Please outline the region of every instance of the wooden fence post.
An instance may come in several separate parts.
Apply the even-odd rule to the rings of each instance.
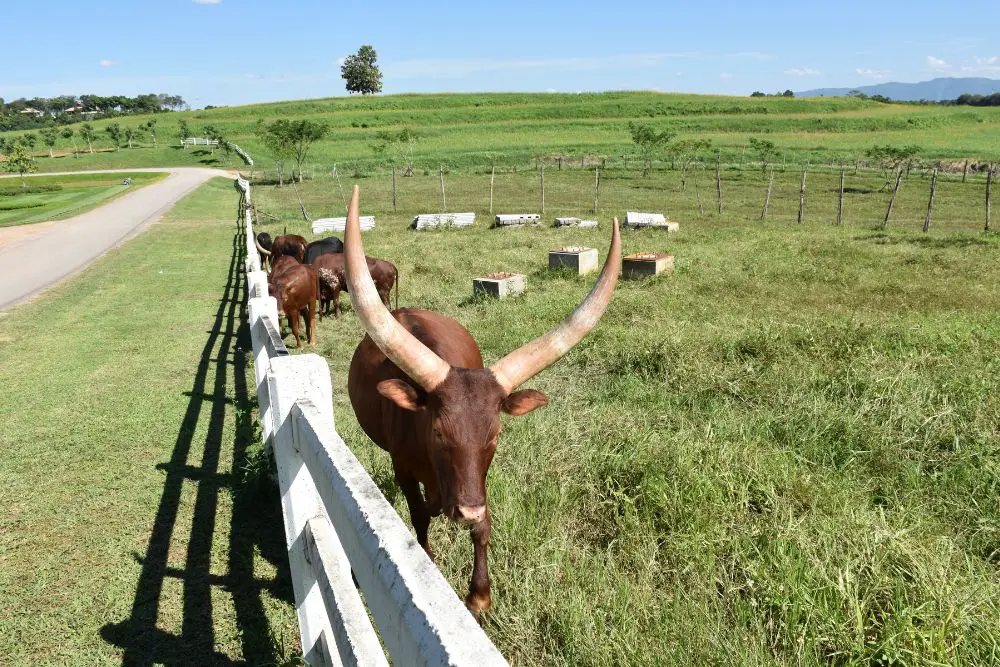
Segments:
[[[544,163],[542,163],[540,167],[540,178],[541,200],[541,213],[544,214],[545,212],[545,190],[544,167]]]
[[[394,163],[391,168],[392,170],[392,197],[393,211],[396,212],[397,210],[397,200],[396,177],[396,171]]]
[[[967,175],[968,174],[969,160],[967,159],[964,164],[963,168],[963,172],[962,183],[966,183]]]
[[[887,228],[896,197],[899,189],[903,173],[902,168],[898,168],[895,183],[882,226],[883,229]]]
[[[716,184],[718,204],[718,214],[722,216],[723,210],[723,201],[721,183],[721,151],[717,152]]]
[[[447,209],[446,200],[445,183],[443,173],[443,166],[439,164],[439,172],[440,184],[442,199],[442,212],[445,212]]]
[[[800,197],[798,214],[797,219],[798,224],[802,224],[804,221],[804,208],[805,202],[806,180],[808,166],[808,162],[803,168],[800,189]]]
[[[840,177],[840,186],[839,191],[837,224],[839,227],[843,222],[844,187],[845,181],[845,170],[842,166]]]
[[[599,198],[600,188],[600,167],[595,167],[595,189],[594,202],[593,213],[597,215],[598,209]]]
[[[760,221],[766,221],[766,216],[767,214],[774,181],[774,169],[772,165],[769,171],[769,180],[764,203],[760,217]]]
[[[987,175],[985,198],[986,218],[985,231],[990,231],[991,203],[991,186],[995,171],[995,166],[990,165]]]
[[[561,155],[557,157],[558,163],[558,170],[561,171],[563,159],[563,156]]]
[[[931,223],[933,206],[935,198],[937,175],[938,177],[938,169],[936,166],[933,172],[927,213],[925,219],[923,227],[923,232],[928,232]]]
[[[491,216],[493,213],[493,197],[494,189],[495,169],[495,165],[491,167],[491,172],[489,202],[489,212]]]

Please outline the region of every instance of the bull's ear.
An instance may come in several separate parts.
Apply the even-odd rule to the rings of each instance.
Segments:
[[[418,411],[424,408],[426,404],[426,395],[422,392],[418,393],[411,385],[404,381],[396,379],[380,381],[377,386],[377,390],[380,395],[393,402],[402,409],[413,411]]]
[[[546,395],[540,391],[528,389],[514,392],[506,397],[503,401],[501,405],[502,410],[506,413],[513,416],[519,416],[527,414],[536,409],[547,405],[548,399]]]

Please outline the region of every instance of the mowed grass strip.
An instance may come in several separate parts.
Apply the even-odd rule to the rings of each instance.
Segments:
[[[18,178],[0,179],[0,227],[34,223],[79,214],[105,203],[112,198],[123,195],[135,188],[161,180],[167,173],[141,173],[89,174],[54,176],[35,176],[25,179],[26,188]],[[122,180],[131,177],[133,183],[129,186],[122,185]]]
[[[244,484],[248,448],[255,438],[246,378],[246,331],[241,325],[242,269],[233,216],[235,196],[231,183],[217,178],[184,200],[161,222],[42,298],[0,316],[0,475],[0,662],[6,665],[53,664],[81,665],[142,664],[279,663],[297,649],[298,631],[290,597],[278,498],[269,485]]]
[[[490,559],[495,605],[484,621],[488,633],[514,665],[1000,665],[1000,504],[1000,404],[998,235],[980,233],[973,185],[948,182],[930,234],[921,233],[928,181],[914,175],[904,184],[905,202],[886,233],[878,229],[887,196],[874,179],[847,182],[866,191],[849,196],[846,226],[835,227],[837,174],[810,175],[806,224],[796,225],[799,173],[778,174],[769,223],[756,222],[766,185],[757,172],[723,182],[728,212],[715,216],[713,173],[695,175],[707,213],[699,218],[692,182],[681,192],[676,173],[605,182],[615,200],[598,230],[551,228],[551,216],[587,212],[593,184],[552,179],[544,228],[490,230],[484,214],[472,229],[417,232],[407,230],[412,214],[442,209],[435,176],[398,180],[407,195],[393,215],[387,179],[362,179],[362,213],[377,213],[377,228],[363,235],[367,254],[392,260],[400,268],[401,305],[434,309],[461,321],[478,340],[488,364],[565,318],[587,293],[594,279],[547,272],[546,251],[572,244],[608,249],[610,214],[630,209],[665,210],[682,223],[678,234],[649,231],[623,233],[624,251],[667,250],[677,257],[674,274],[645,282],[622,282],[598,328],[563,360],[526,384],[550,395],[550,406],[522,418],[507,417],[488,483],[494,527]],[[350,358],[363,332],[344,297],[345,315],[319,324],[317,350],[331,362],[338,429],[403,516],[409,517],[386,455],[358,427],[345,389]],[[437,518],[430,537],[439,565],[460,595],[466,590],[473,557],[468,532]],[[255,187],[254,202],[281,219],[259,229],[311,235],[291,188]],[[525,272],[530,282],[525,297],[499,302],[471,301],[471,278],[493,271]],[[505,176],[501,212],[537,212],[538,175]],[[489,176],[449,179],[449,210],[485,210]],[[314,217],[344,210],[337,181],[306,182],[300,189]]]

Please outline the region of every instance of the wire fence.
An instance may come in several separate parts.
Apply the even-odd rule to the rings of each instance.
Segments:
[[[633,211],[664,213],[669,220],[686,221],[718,219],[827,224],[883,225],[892,199],[892,212],[887,225],[922,225],[928,213],[931,183],[936,184],[931,227],[982,229],[987,226],[987,198],[992,172],[938,172],[915,169],[901,175],[898,193],[893,197],[894,173],[876,169],[797,165],[744,168],[731,164],[710,165],[701,163],[684,170],[655,168],[643,177],[641,169],[558,167],[540,164],[538,168],[496,167],[466,171],[416,169],[411,176],[402,176],[402,169],[380,168],[365,172],[344,172],[336,167],[314,176],[306,169],[304,183],[285,183],[284,187],[260,187],[258,203],[266,213],[282,219],[344,216],[349,188],[355,182],[363,187],[365,214],[408,219],[420,214],[470,212],[490,222],[496,214],[538,213],[550,225],[556,216],[607,219]],[[257,174],[260,185],[272,184],[265,171]]]

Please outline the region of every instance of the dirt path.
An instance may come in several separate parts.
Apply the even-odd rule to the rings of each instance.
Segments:
[[[155,222],[174,204],[204,182],[214,177],[233,177],[228,171],[203,168],[150,168],[67,172],[61,174],[133,172],[169,172],[169,176],[161,181],[147,185],[91,211],[64,220],[0,228],[0,312],[33,296],[80,270],[109,250],[139,233]],[[47,176],[60,174],[41,174]]]

